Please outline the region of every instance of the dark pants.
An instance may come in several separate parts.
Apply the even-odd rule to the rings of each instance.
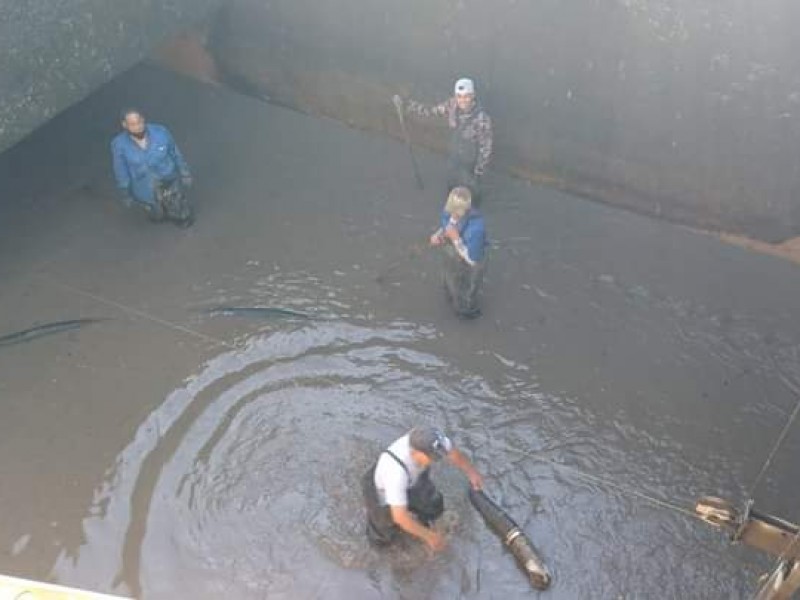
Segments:
[[[485,270],[485,259],[473,266],[470,265],[463,260],[452,246],[448,244],[444,247],[443,266],[443,280],[446,297],[458,315],[465,318],[473,318],[480,315],[477,300]]]
[[[402,531],[394,522],[391,515],[391,510],[389,506],[380,504],[377,490],[374,483],[374,478],[376,463],[362,476],[362,487],[367,515],[367,535],[371,543],[378,546],[387,546],[396,540]],[[416,483],[408,491],[408,509],[417,519],[422,524],[428,526],[444,512],[444,503],[442,495],[436,488],[430,478],[428,469],[419,476]]]
[[[464,138],[460,130],[454,130],[451,136],[449,148],[447,180],[447,195],[455,187],[462,186],[470,189],[473,205],[477,207],[480,203],[481,197],[481,192],[479,178],[474,174],[478,158],[478,147],[476,141]]]
[[[466,164],[458,161],[458,157],[451,157],[448,162],[447,181],[447,196],[453,188],[461,186],[470,189],[473,206],[479,207],[481,199],[481,189],[480,180],[474,173],[474,164]]]
[[[158,221],[168,219],[175,221],[180,224],[189,225],[193,222],[193,208],[186,194],[186,191],[180,179],[162,180],[156,182],[155,189],[156,204],[150,209],[149,213],[151,220]]]

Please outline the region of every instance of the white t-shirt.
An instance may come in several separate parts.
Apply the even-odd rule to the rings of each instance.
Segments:
[[[403,436],[391,444],[388,449],[406,466],[408,473],[403,468],[388,452],[383,452],[379,458],[376,467],[374,480],[379,500],[382,505],[397,506],[407,506],[407,490],[414,485],[421,474],[425,469],[416,463],[411,457],[411,450],[409,438],[410,433]],[[444,447],[448,453],[452,449],[452,443],[446,436]]]

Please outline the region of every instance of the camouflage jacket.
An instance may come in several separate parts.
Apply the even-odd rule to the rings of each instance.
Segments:
[[[458,130],[464,140],[477,142],[478,156],[475,168],[475,174],[479,176],[483,174],[491,159],[493,147],[492,120],[478,102],[469,113],[462,113],[458,109],[455,97],[451,97],[447,100],[438,104],[431,106],[412,100],[407,101],[405,111],[410,114],[422,117],[439,116],[447,116],[449,127],[453,130]]]

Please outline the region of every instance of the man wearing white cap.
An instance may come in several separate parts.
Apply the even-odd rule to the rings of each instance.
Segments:
[[[443,535],[429,526],[445,511],[443,497],[429,478],[429,467],[435,461],[444,458],[464,472],[474,489],[480,489],[484,483],[482,477],[466,456],[453,446],[452,441],[439,429],[432,427],[415,427],[388,447],[363,477],[362,486],[367,512],[367,536],[372,544],[379,547],[391,544],[402,531],[423,541],[434,551],[442,550],[445,545]]]
[[[393,101],[398,109],[421,117],[436,116],[446,116],[452,133],[450,142],[447,181],[447,192],[458,186],[468,187],[472,193],[473,202],[478,203],[480,192],[480,179],[488,166],[492,155],[493,136],[491,119],[477,100],[474,81],[468,78],[461,78],[456,81],[453,96],[447,100],[431,107],[413,100],[404,101],[398,94],[393,97]]]

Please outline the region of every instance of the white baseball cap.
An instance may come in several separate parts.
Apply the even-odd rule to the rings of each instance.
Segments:
[[[455,84],[455,89],[454,87],[455,94],[460,95],[468,94],[473,95],[475,94],[475,86],[473,80],[468,78],[460,78]]]

